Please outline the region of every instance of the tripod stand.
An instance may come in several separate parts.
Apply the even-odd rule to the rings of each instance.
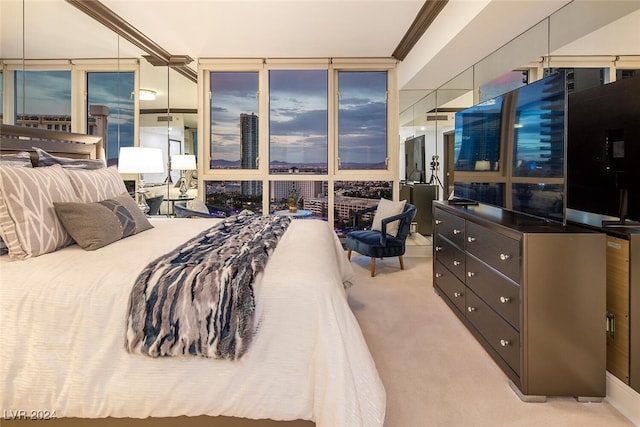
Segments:
[[[433,185],[439,185],[440,188],[442,188],[443,194],[447,195],[446,194],[443,183],[441,181],[438,176],[436,172],[438,168],[439,164],[437,155],[433,156],[432,155],[432,160],[430,164],[431,175],[428,184]]]

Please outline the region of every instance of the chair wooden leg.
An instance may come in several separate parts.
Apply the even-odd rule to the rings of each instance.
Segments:
[[[352,250],[350,249],[348,249],[347,256],[349,261],[350,261]]]
[[[376,265],[375,258],[373,257],[371,257],[371,269],[370,267],[371,273],[371,277],[374,277],[375,275],[375,263]]]
[[[401,270],[404,270],[403,256],[402,255],[400,256],[399,257],[400,266]]]

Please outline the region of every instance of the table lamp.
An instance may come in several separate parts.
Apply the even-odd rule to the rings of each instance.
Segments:
[[[188,197],[187,191],[186,180],[184,176],[185,171],[197,170],[196,159],[195,155],[172,155],[171,158],[171,170],[180,170],[180,190],[179,197],[184,198]]]
[[[118,172],[126,174],[129,173],[135,173],[139,174],[139,184],[136,193],[138,193],[138,205],[145,215],[149,210],[145,195],[146,190],[144,184],[143,173],[162,173],[164,169],[162,150],[159,148],[137,147],[120,147],[118,163]]]

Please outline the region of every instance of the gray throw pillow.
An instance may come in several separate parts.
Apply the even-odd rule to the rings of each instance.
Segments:
[[[55,211],[66,230],[76,242],[85,250],[95,250],[119,240],[152,228],[153,227],[130,195],[126,193],[113,198],[91,203],[54,203]]]

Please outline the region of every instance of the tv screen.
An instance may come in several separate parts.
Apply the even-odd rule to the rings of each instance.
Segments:
[[[564,221],[565,205],[565,173],[566,77],[563,71],[506,93],[498,97],[457,113],[455,134],[454,191],[455,196],[557,221]]]
[[[426,178],[425,141],[425,136],[421,135],[407,140],[405,142],[405,172],[406,180],[424,184]]]
[[[456,113],[455,118],[454,149],[454,171],[495,171],[500,169],[500,143],[502,112],[502,97],[497,97]]]
[[[640,77],[634,77],[570,94],[568,98],[568,125],[567,206],[572,209],[620,218],[621,190],[627,191],[628,201],[627,219],[640,221]]]

